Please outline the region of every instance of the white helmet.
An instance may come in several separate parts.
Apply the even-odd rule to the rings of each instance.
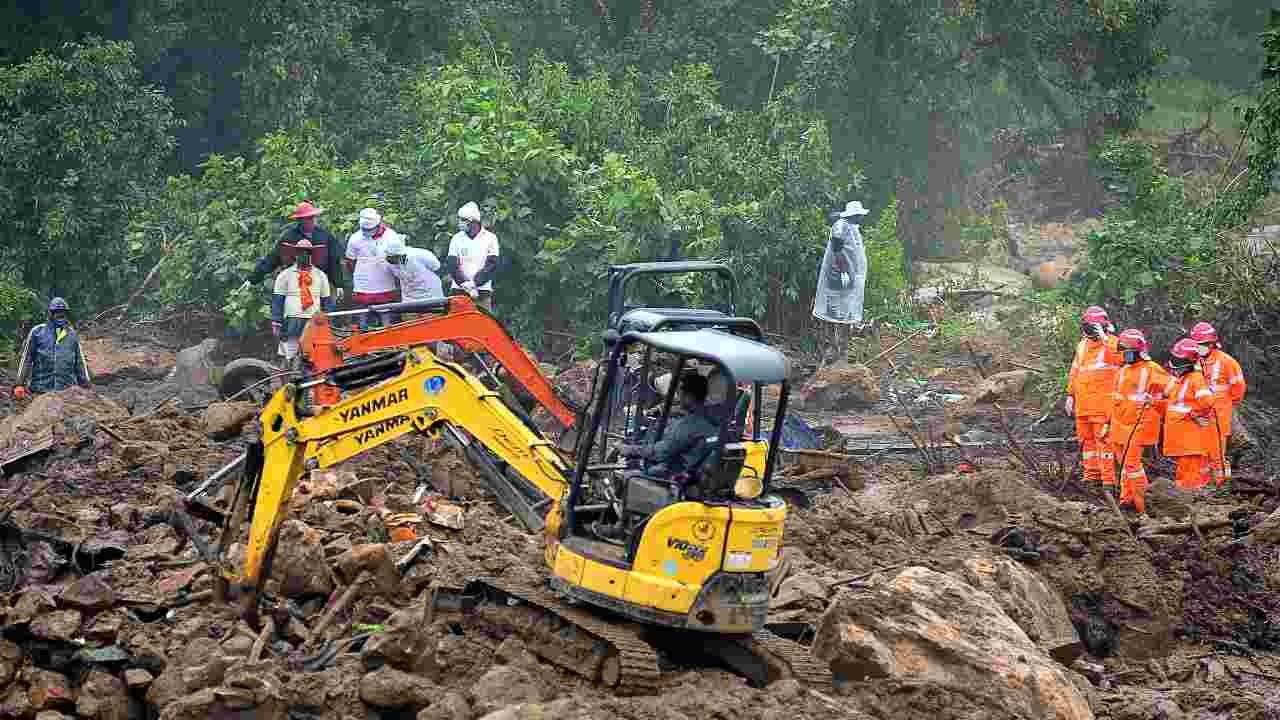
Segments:
[[[375,228],[381,223],[382,219],[379,213],[374,208],[366,208],[360,211],[359,220],[359,225],[361,229],[371,229]]]
[[[402,236],[397,235],[385,240],[382,244],[382,254],[385,256],[395,256],[404,255],[406,246]]]
[[[481,212],[478,206],[475,202],[468,202],[459,209],[457,213],[460,219],[471,222],[481,222]]]

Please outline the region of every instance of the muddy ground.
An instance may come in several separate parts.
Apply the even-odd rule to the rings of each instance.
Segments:
[[[0,400],[4,434],[52,432],[53,447],[7,467],[0,484],[0,512],[9,512],[0,561],[4,642],[0,642],[0,716],[123,718],[269,717],[274,718],[640,718],[1015,717],[935,700],[957,689],[895,685],[899,700],[867,702],[867,688],[848,678],[824,693],[786,680],[760,690],[719,669],[673,667],[657,695],[623,698],[537,659],[519,640],[457,634],[444,619],[424,624],[421,604],[432,583],[455,585],[474,574],[535,581],[544,568],[539,539],[520,530],[478,490],[466,464],[422,438],[400,440],[338,468],[340,477],[301,487],[268,591],[284,607],[274,635],[261,634],[208,598],[211,570],[173,516],[174,500],[242,451],[247,434],[216,442],[207,435],[199,404],[164,403],[174,392],[166,373],[177,346],[154,335],[105,338],[90,353],[104,371],[93,393],[74,389],[18,409]],[[923,394],[967,396],[986,375],[1035,363],[997,342],[958,354],[931,357],[921,337],[872,365],[882,398],[860,409],[842,411],[796,410],[842,448],[913,444],[901,431],[911,415],[927,435],[961,435],[989,446],[858,453],[831,466],[787,454],[787,475],[810,490],[788,516],[785,544],[790,583],[775,597],[774,620],[816,623],[841,594],[914,565],[956,574],[966,562],[1015,558],[1057,592],[1085,648],[1067,669],[1098,718],[1280,718],[1280,565],[1274,545],[1249,546],[1243,540],[1279,503],[1259,452],[1242,456],[1236,491],[1185,496],[1171,489],[1168,469],[1154,462],[1149,519],[1122,521],[1074,472],[1074,447],[1032,446],[1025,431],[1045,415],[1039,404],[1018,395],[993,404],[916,398]],[[306,642],[320,618],[351,580],[342,564],[354,546],[385,542],[392,558],[402,558],[423,537],[431,547],[392,581],[371,580],[325,634],[339,643]],[[462,507],[462,530],[429,521],[430,508],[412,497],[420,483],[430,487],[425,503]],[[391,513],[411,513],[412,539],[392,540]],[[1070,436],[1069,423],[1053,417],[1036,425],[1036,436]],[[217,527],[196,518],[191,529],[200,541],[216,541]],[[579,366],[560,379],[578,387],[589,373]]]

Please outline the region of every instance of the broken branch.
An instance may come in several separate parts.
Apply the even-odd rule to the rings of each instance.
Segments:
[[[336,615],[352,603],[355,598],[360,587],[373,576],[368,570],[363,570],[359,575],[343,592],[339,598],[326,610],[311,633],[313,641],[323,638],[324,633],[332,622]]]

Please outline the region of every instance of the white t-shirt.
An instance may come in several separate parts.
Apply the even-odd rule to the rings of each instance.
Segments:
[[[381,242],[395,236],[395,232],[388,228],[379,239],[366,238],[362,232],[358,231],[349,236],[345,257],[355,261],[352,285],[353,293],[380,293],[391,292],[396,289],[396,279],[380,250]]]
[[[291,265],[278,274],[274,283],[274,294],[285,296],[284,318],[310,318],[321,310],[321,299],[331,297],[331,290],[327,276],[318,268],[312,266],[309,271],[312,278],[311,291],[314,303],[308,308],[302,308],[302,297],[299,279],[300,273],[296,265]]]
[[[443,297],[442,283],[438,274],[441,264],[437,257],[429,250],[413,247],[405,247],[406,260],[402,265],[390,264],[392,271],[400,281],[402,301],[413,301],[426,300]]]
[[[473,280],[475,276],[484,266],[488,256],[499,256],[499,243],[496,235],[486,229],[482,229],[475,238],[471,238],[464,232],[459,231],[451,239],[448,250],[448,256],[457,258],[462,275],[469,280]],[[492,280],[476,289],[492,290]],[[457,283],[451,280],[451,288],[458,288]]]

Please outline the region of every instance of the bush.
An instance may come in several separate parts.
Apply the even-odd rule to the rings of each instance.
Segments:
[[[16,339],[21,338],[31,319],[32,310],[37,301],[36,293],[20,285],[13,274],[0,271],[0,357],[12,356],[16,348]]]
[[[910,305],[906,301],[905,295],[908,284],[906,277],[903,246],[897,235],[897,201],[895,196],[882,210],[875,225],[865,229],[864,236],[868,265],[868,275],[864,301],[865,317],[880,317],[892,322],[910,319]]]

